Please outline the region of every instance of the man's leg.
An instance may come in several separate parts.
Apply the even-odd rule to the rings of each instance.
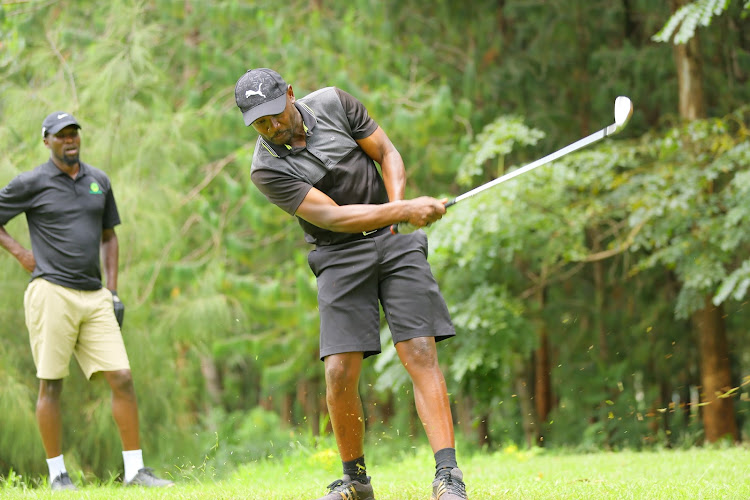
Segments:
[[[112,390],[112,414],[118,428],[123,446],[123,450],[127,451],[140,449],[139,430],[138,411],[135,391],[130,370],[120,370],[116,371],[108,371],[103,373]]]
[[[339,500],[343,498],[355,500],[374,500],[373,488],[367,475],[364,459],[364,414],[358,387],[363,357],[363,352],[348,352],[325,356],[326,398],[332,426],[342,461],[344,477],[328,485],[328,493],[317,500]]]
[[[395,346],[401,361],[412,379],[414,390],[414,394],[417,411],[425,429],[428,439],[434,453],[445,448],[455,448],[454,430],[446,383],[438,362],[435,339],[431,337],[421,337],[398,342]]]
[[[172,481],[159,478],[153,474],[152,469],[144,467],[142,452],[140,445],[138,411],[137,403],[131,370],[125,369],[113,371],[104,371],[104,375],[112,390],[112,414],[118,428],[123,446],[124,472],[124,481],[126,485],[135,485],[149,487],[169,487],[175,485]]]
[[[360,458],[364,453],[364,414],[358,386],[364,354],[360,353],[344,353],[327,356],[325,362],[326,397],[331,423],[341,458],[345,462]]]
[[[467,496],[462,473],[458,467],[456,460],[454,431],[446,384],[438,362],[435,339],[431,337],[426,338],[422,337],[398,342],[396,348],[400,358],[412,379],[417,409],[436,459],[436,475],[432,485],[432,500],[466,500]]]
[[[40,386],[36,408],[36,416],[47,459],[47,463],[49,471],[49,483],[52,490],[77,490],[67,472],[62,453],[62,443],[61,395],[63,383],[62,379],[49,380],[40,378]]]
[[[62,431],[61,404],[60,400],[63,384],[62,379],[54,380],[45,380],[40,380],[39,392],[36,407],[36,416],[44,448],[48,459],[60,456],[62,453]]]

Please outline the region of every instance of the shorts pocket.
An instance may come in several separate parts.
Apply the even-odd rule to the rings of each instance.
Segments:
[[[308,260],[308,264],[311,270],[317,279],[318,275],[319,277],[318,270],[317,261],[317,257],[319,253],[316,249],[309,252],[307,260]]]

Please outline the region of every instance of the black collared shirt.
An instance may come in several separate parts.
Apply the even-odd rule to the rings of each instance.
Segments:
[[[376,164],[359,146],[356,141],[370,136],[379,126],[369,115],[363,104],[351,95],[337,88],[329,87],[317,91],[296,101],[295,105],[302,115],[307,135],[306,147],[295,150],[288,146],[278,146],[259,138],[256,145],[251,172],[253,182],[267,198],[293,216],[310,189],[314,187],[327,195],[339,205],[356,204],[381,204],[388,201],[385,185]],[[361,238],[361,233],[337,233],[316,226],[298,217],[307,242],[318,245],[329,245]]]
[[[96,290],[102,288],[100,261],[100,253],[102,230],[113,228],[121,222],[108,176],[100,170],[81,162],[79,171],[75,179],[63,172],[50,160],[32,170],[19,175],[0,191],[0,227],[4,225],[18,214],[26,213],[32,249],[37,264],[31,278],[41,277],[53,283],[79,290]]]

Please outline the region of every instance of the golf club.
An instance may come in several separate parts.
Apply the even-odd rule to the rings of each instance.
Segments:
[[[615,123],[610,125],[599,131],[594,133],[544,157],[495,179],[454,198],[445,204],[447,208],[463,200],[543,165],[547,164],[568,154],[616,133],[623,129],[633,114],[633,105],[630,99],[624,96],[618,96],[615,101],[614,108]],[[404,234],[413,232],[418,228],[407,222],[402,222],[397,224],[393,224],[390,229],[392,234]]]

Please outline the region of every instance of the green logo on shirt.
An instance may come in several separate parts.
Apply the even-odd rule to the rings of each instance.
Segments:
[[[92,182],[90,185],[90,194],[103,194],[100,187],[99,186],[96,182]]]

